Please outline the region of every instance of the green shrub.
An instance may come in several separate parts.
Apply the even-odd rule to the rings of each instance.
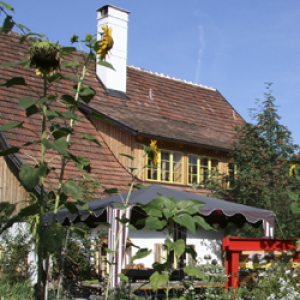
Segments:
[[[8,281],[1,279],[0,282],[0,297],[4,300],[35,300],[34,295],[34,290],[32,284],[30,280],[26,280],[21,282],[14,282]]]

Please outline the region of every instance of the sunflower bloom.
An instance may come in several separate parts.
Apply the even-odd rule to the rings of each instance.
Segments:
[[[30,49],[30,67],[35,68],[37,75],[48,74],[55,71],[60,69],[61,62],[61,58],[60,49],[59,45],[46,41],[39,41],[33,45]]]
[[[99,56],[100,54],[100,59],[101,61],[105,59],[108,54],[109,50],[112,49],[114,42],[113,38],[112,37],[112,28],[106,25],[102,27],[103,31],[103,33],[101,33],[102,37],[101,41],[97,42],[96,47],[96,52]]]
[[[157,144],[156,146],[157,140],[151,140],[150,146],[151,150],[151,159],[154,166],[157,166],[158,164],[158,157]]]
[[[295,170],[296,165],[294,164],[292,165],[291,166],[289,172],[289,176],[291,177],[295,177],[294,168]]]
[[[42,73],[39,67],[38,69],[37,67],[36,72],[37,77],[38,76],[42,76]]]

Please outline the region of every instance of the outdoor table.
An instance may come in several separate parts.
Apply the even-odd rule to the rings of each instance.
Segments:
[[[155,272],[154,269],[122,269],[122,274],[123,274],[129,278],[133,282],[137,282],[135,281],[142,280],[149,281],[150,276]],[[180,279],[179,276],[179,271],[174,271],[172,275],[171,276],[171,280],[175,281]]]
[[[193,286],[195,288],[199,288],[220,287],[225,287],[226,283],[215,282],[215,283],[199,281],[194,281]],[[130,284],[129,284],[133,290],[152,290],[152,288],[150,282],[134,282]],[[93,289],[104,289],[106,283],[81,283],[82,286],[85,287]],[[169,288],[172,289],[176,288],[177,289],[184,289],[185,287],[182,282],[176,281],[170,281],[169,284]],[[162,285],[159,289],[167,289],[167,285],[165,284],[166,285]]]
[[[220,287],[226,287],[226,283],[217,282],[211,283],[213,282],[194,281],[193,283],[193,287],[196,288],[201,288]],[[152,290],[152,288],[150,282],[133,282],[135,283],[131,283],[131,285],[132,289],[137,290]],[[169,289],[185,289],[185,287],[183,284],[183,282],[175,281],[170,281],[169,284]],[[158,289],[163,289],[163,290],[167,289],[167,285],[165,284]]]

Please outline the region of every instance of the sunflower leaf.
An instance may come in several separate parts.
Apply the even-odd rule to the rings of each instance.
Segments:
[[[21,148],[15,147],[11,147],[9,148],[4,150],[0,150],[0,156],[4,156],[19,152],[19,149]]]
[[[28,36],[37,36],[41,38],[42,38],[46,35],[37,33],[31,32],[28,33],[24,35],[20,38],[20,43],[24,42]]]
[[[4,86],[9,87],[16,85],[27,85],[24,78],[22,77],[14,77],[10,79],[6,81],[7,82],[0,85],[0,86]]]
[[[135,158],[135,157],[125,154],[121,153],[120,155],[128,158],[132,160],[132,162]]]
[[[20,122],[12,121],[13,122],[8,122],[1,126],[0,128],[0,132],[12,129],[14,128],[18,128],[22,127],[22,126],[24,122]]]
[[[36,102],[37,101],[32,98],[27,96],[23,97],[22,96],[19,100],[19,103],[22,108],[26,110],[27,109],[32,106],[35,105]]]
[[[21,30],[24,29],[29,32],[31,30],[29,28],[24,25],[20,24],[18,24],[18,26]]]
[[[1,31],[6,33],[10,32],[15,24],[16,23],[12,20],[12,16],[8,15],[7,15],[5,19],[2,28],[1,26]]]
[[[84,88],[80,90],[79,95],[82,100],[86,103],[88,103],[92,100],[96,93],[96,92],[93,88],[89,87],[84,87]]]
[[[0,1],[0,5],[3,5],[6,9],[10,11],[14,11],[14,8],[9,5],[6,3],[2,1]]]
[[[83,139],[91,141],[100,146],[101,146],[101,144],[98,139],[97,139],[90,134],[86,134],[88,135],[82,137]]]
[[[98,61],[97,64],[111,69],[115,71],[115,70],[112,64],[109,63],[105,61]]]
[[[7,62],[3,64],[0,65],[2,67],[9,67],[19,65],[24,65],[29,61],[27,58],[26,60],[16,61]]]

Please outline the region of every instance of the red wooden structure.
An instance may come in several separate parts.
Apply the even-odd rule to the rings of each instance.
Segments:
[[[300,262],[299,256],[296,252],[296,248],[293,243],[293,240],[289,239],[279,239],[257,238],[242,238],[232,237],[230,238],[223,238],[223,243],[222,250],[226,252],[226,271],[229,281],[227,281],[226,288],[231,287],[238,288],[239,284],[239,257],[241,251],[287,251],[292,249],[290,248],[295,249],[294,262]]]

